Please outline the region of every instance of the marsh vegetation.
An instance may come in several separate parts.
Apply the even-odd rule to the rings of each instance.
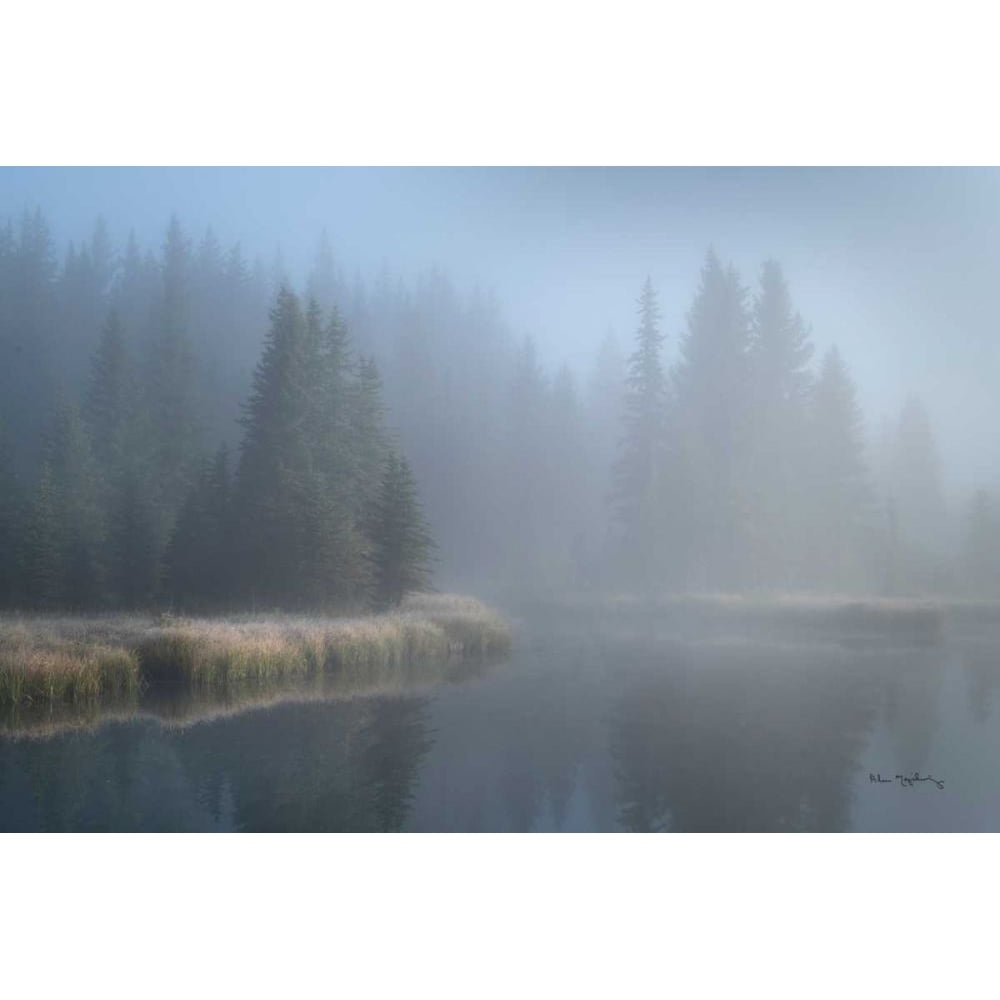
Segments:
[[[401,670],[413,664],[486,657],[507,651],[511,640],[510,627],[496,612],[472,598],[427,593],[407,600],[395,612],[352,618],[283,615],[239,616],[228,618],[160,618],[123,615],[88,618],[76,616],[0,616],[0,703],[74,702],[131,695],[142,686],[177,683],[213,688],[318,676],[329,672],[373,683],[387,671]]]

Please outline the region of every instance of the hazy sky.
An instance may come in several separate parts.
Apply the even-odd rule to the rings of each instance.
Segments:
[[[39,205],[47,212],[58,242],[87,235],[96,215],[103,215],[120,243],[132,226],[142,240],[158,243],[172,210],[195,237],[210,223],[226,245],[240,239],[248,253],[271,253],[279,243],[293,276],[304,275],[324,226],[342,265],[370,274],[384,261],[407,274],[434,263],[445,268],[461,287],[477,282],[494,287],[515,332],[534,334],[546,361],[587,365],[604,331],[613,327],[627,345],[635,324],[635,300],[644,277],[650,274],[661,296],[668,353],[675,351],[705,251],[710,244],[752,284],[761,261],[771,255],[784,265],[794,296],[820,348],[838,342],[861,386],[870,422],[897,408],[908,390],[924,396],[939,433],[948,473],[958,485],[1000,481],[1000,447],[993,432],[1000,419],[996,389],[1000,365],[993,291],[1000,273],[1000,172],[981,169],[780,169],[190,168],[0,169],[0,215]]]

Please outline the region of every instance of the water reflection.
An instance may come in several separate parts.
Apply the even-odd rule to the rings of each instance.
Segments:
[[[867,829],[1000,829],[1000,720],[990,707],[1000,681],[1000,644],[990,635],[953,637],[944,645],[909,646],[704,639],[627,638],[590,630],[564,634],[542,629],[525,638],[510,661],[457,676],[444,669],[432,679],[250,691],[226,696],[177,689],[111,707],[7,719],[6,737],[0,737],[0,828],[64,830],[184,830],[791,831]],[[885,774],[926,772],[946,781],[945,789],[868,784],[869,771]]]
[[[618,783],[619,823],[630,831],[838,830],[848,826],[851,774],[860,766],[857,758],[879,710],[878,674],[857,658],[811,650],[807,660],[795,648],[709,647],[677,647],[664,659],[651,660],[638,666],[632,683],[610,714],[611,746]]]

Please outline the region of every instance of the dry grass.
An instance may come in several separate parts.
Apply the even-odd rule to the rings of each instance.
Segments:
[[[139,661],[134,651],[124,646],[99,640],[91,641],[72,635],[65,635],[45,624],[40,628],[30,619],[11,622],[4,620],[0,622],[0,703],[73,702],[136,692],[140,683]]]
[[[509,627],[496,613],[474,599],[450,595],[423,595],[410,599],[397,612],[369,617],[339,618],[278,615],[179,619],[155,622],[137,615],[90,618],[43,616],[0,616],[0,703],[75,701],[135,690],[143,682],[184,682],[197,687],[223,689],[234,683],[283,681],[335,672],[341,677],[365,685],[375,673],[388,678],[415,663],[459,657],[478,657],[507,651],[511,640]]]
[[[590,618],[608,616],[630,624],[655,622],[688,630],[711,630],[730,626],[753,631],[768,629],[836,636],[893,636],[936,641],[949,617],[949,609],[939,601],[900,598],[858,597],[847,595],[803,594],[746,595],[717,593],[640,596],[628,594],[582,595],[551,602],[551,613],[565,612]]]

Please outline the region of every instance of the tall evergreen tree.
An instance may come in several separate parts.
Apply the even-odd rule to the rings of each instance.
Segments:
[[[985,490],[981,489],[976,492],[969,505],[966,517],[961,557],[961,565],[964,588],[967,593],[981,597],[995,597],[1000,595],[1000,513],[997,509],[995,497]]]
[[[56,607],[61,597],[61,558],[55,493],[51,468],[43,463],[25,521],[20,563],[22,568],[21,592],[27,605],[35,608],[48,609]]]
[[[16,473],[9,436],[4,425],[0,421],[0,608],[14,604],[20,580],[20,539],[22,528],[21,490]]]
[[[222,446],[211,462],[205,462],[194,485],[177,518],[165,559],[167,590],[173,602],[181,607],[202,608],[218,608],[227,602],[231,592],[232,552],[230,497],[231,491],[228,450]]]
[[[189,340],[191,261],[190,245],[176,217],[172,217],[164,244],[161,268],[161,289],[156,314],[157,320],[149,374],[150,405],[153,418],[151,428],[153,435],[154,471],[161,508],[159,517],[161,544],[165,544],[172,514],[186,494],[199,457],[202,422],[195,387],[197,383],[197,363]]]
[[[628,360],[624,409],[624,431],[620,456],[615,466],[614,498],[618,518],[622,527],[629,570],[638,574],[641,583],[649,584],[654,568],[651,562],[658,539],[657,534],[660,495],[658,488],[663,467],[666,397],[666,379],[661,359],[663,337],[659,328],[659,310],[651,280],[647,277],[639,301],[639,325],[636,336],[636,348]]]
[[[103,594],[103,569],[101,562],[104,537],[104,522],[97,470],[87,430],[75,405],[61,406],[50,433],[47,450],[47,468],[51,470],[51,499],[53,523],[60,561],[58,599],[60,606],[77,609],[101,604]]]
[[[107,551],[108,581],[112,599],[117,606],[128,608],[144,608],[152,605],[160,591],[161,559],[160,525],[157,506],[150,493],[151,481],[136,463],[129,463],[123,471],[120,486],[112,497]]]
[[[687,318],[687,331],[681,342],[679,362],[674,372],[677,406],[676,418],[681,441],[677,475],[684,485],[684,495],[675,503],[685,528],[678,555],[686,564],[690,580],[701,586],[740,586],[746,581],[748,501],[747,491],[749,387],[748,370],[750,319],[746,305],[746,293],[733,266],[725,268],[711,249],[702,268],[700,286]]]
[[[114,309],[109,315],[92,362],[90,378],[84,400],[84,415],[90,428],[95,452],[108,474],[122,463],[130,432],[134,427],[136,398],[132,364],[118,312]]]
[[[864,452],[862,417],[853,382],[837,348],[833,346],[824,356],[811,401],[809,430],[811,460],[808,467],[810,486],[810,535],[808,549],[812,563],[812,583],[834,589],[842,589],[871,583],[874,521],[873,498]]]
[[[749,500],[750,555],[757,583],[790,586],[797,584],[802,572],[799,555],[803,542],[804,483],[802,475],[807,445],[804,431],[812,376],[808,366],[814,350],[804,321],[794,310],[782,269],[771,259],[762,266],[758,293],[754,300],[748,358],[751,433],[748,441],[750,459],[746,469]]]
[[[376,603],[383,608],[398,606],[407,593],[429,587],[431,551],[434,545],[426,526],[418,498],[416,485],[406,459],[396,452],[391,452],[386,463],[380,495],[373,511],[371,530],[373,551]]]

